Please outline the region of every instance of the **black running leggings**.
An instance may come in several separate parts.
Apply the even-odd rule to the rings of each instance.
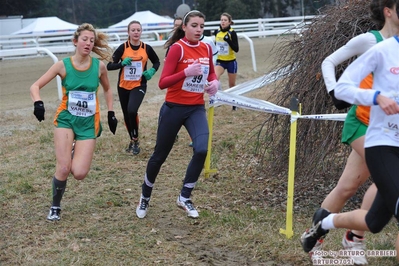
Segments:
[[[147,164],[145,179],[142,188],[143,197],[150,197],[153,185],[162,165],[170,152],[175,142],[175,138],[182,126],[186,128],[193,142],[193,154],[190,162],[187,168],[181,192],[181,195],[186,198],[190,198],[192,192],[203,168],[207,153],[209,133],[208,125],[206,115],[206,111],[204,105],[184,106],[168,103],[164,103],[160,110],[158,125],[157,136],[155,148],[153,153]]]
[[[378,189],[378,191],[371,207],[366,216],[366,224],[372,233],[379,233],[394,215],[398,221],[399,215],[398,211],[399,197],[399,147],[385,146],[376,146],[374,147],[366,148],[365,151],[366,162],[371,175]]]
[[[135,88],[131,90],[127,90],[118,86],[118,94],[124,118],[126,128],[128,132],[131,139],[138,138],[139,123],[138,110],[143,100],[146,93],[146,86],[141,86]]]

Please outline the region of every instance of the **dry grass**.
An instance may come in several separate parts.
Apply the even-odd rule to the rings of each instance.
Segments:
[[[116,135],[112,135],[106,128],[98,141],[90,173],[86,179],[80,182],[70,178],[63,201],[62,221],[55,223],[45,221],[51,198],[50,181],[55,169],[52,116],[58,103],[55,83],[50,84],[41,91],[46,108],[46,120],[40,124],[34,117],[28,91],[29,85],[46,70],[51,63],[49,58],[30,58],[26,59],[0,61],[1,92],[0,97],[0,153],[1,157],[0,172],[0,265],[310,265],[308,256],[303,252],[298,240],[300,234],[309,224],[314,207],[320,204],[328,188],[322,189],[318,198],[314,194],[311,200],[295,202],[294,225],[295,236],[289,240],[279,233],[279,228],[285,228],[286,173],[275,176],[256,170],[258,159],[255,152],[258,131],[268,114],[239,109],[233,113],[228,106],[218,107],[215,113],[212,162],[219,172],[206,180],[202,175],[193,194],[193,199],[200,212],[200,218],[196,220],[188,219],[175,203],[190,156],[189,139],[184,129],[179,133],[180,137],[162,169],[155,186],[148,215],[143,221],[136,218],[135,209],[146,164],[154,145],[157,117],[164,93],[156,88],[157,75],[150,83],[150,88],[141,109],[141,138],[142,153],[138,156],[131,156],[124,153],[129,138],[122,125],[122,118],[119,103],[115,100],[115,109],[120,122]],[[274,38],[255,40],[259,73],[267,72]],[[368,244],[369,249],[393,249],[393,240],[396,229],[393,223],[380,234],[370,237]],[[260,75],[252,72],[248,46],[245,42],[240,42],[241,48],[239,55],[239,83]],[[329,238],[327,249],[338,250],[343,230],[334,230]],[[264,88],[250,95],[263,99],[268,99],[268,89]],[[375,264],[396,265],[392,259],[369,260]],[[111,83],[116,84],[116,72],[110,72]],[[161,58],[165,51],[156,49]],[[102,121],[106,121],[104,107]]]
[[[275,69],[289,69],[284,72],[278,71],[282,76],[278,86],[274,86],[274,95],[273,102],[281,106],[288,105],[293,97],[297,98],[301,104],[301,114],[318,114],[345,113],[348,109],[339,111],[333,106],[333,102],[327,91],[322,77],[321,66],[324,59],[357,35],[379,28],[370,18],[370,1],[356,0],[339,0],[333,5],[328,5],[320,11],[320,15],[313,18],[311,23],[305,26],[302,32],[276,46],[274,52],[279,55],[273,65]],[[340,144],[341,135],[343,123],[338,121],[322,121],[301,119],[297,134],[297,154],[296,159],[298,163],[297,172],[304,178],[299,180],[304,187],[312,185],[307,182],[321,176],[329,179],[334,179],[342,173],[340,167],[344,167],[346,159],[350,152],[350,147]],[[275,116],[265,123],[266,140],[260,145],[269,150],[267,160],[274,160],[273,170],[280,173],[287,163],[289,144],[286,140],[289,136],[289,117],[282,118]],[[350,62],[356,58],[352,58],[336,66],[336,76],[339,77]],[[336,169],[331,169],[329,165],[338,165]],[[273,141],[267,141],[272,137]]]

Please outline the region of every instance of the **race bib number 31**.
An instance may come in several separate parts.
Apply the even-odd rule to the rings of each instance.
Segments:
[[[75,116],[86,117],[92,116],[95,114],[96,108],[96,96],[95,92],[72,91],[71,91],[69,94],[68,99],[68,110],[71,114]]]

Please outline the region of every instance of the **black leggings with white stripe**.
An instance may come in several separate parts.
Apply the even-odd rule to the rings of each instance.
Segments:
[[[165,161],[171,150],[175,142],[175,138],[182,126],[186,128],[193,142],[193,153],[185,174],[181,195],[186,198],[190,198],[192,192],[203,168],[207,153],[209,134],[206,112],[204,105],[178,105],[170,103],[164,103],[160,110],[158,125],[157,136],[155,148],[153,153],[147,164],[145,179],[142,188],[142,193],[144,197],[150,197],[154,183],[162,165]]]

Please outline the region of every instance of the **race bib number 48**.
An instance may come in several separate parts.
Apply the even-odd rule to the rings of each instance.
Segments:
[[[72,91],[71,91],[68,96],[68,111],[73,115],[83,117],[87,117],[92,116],[95,114],[96,108],[96,93],[94,92]]]

